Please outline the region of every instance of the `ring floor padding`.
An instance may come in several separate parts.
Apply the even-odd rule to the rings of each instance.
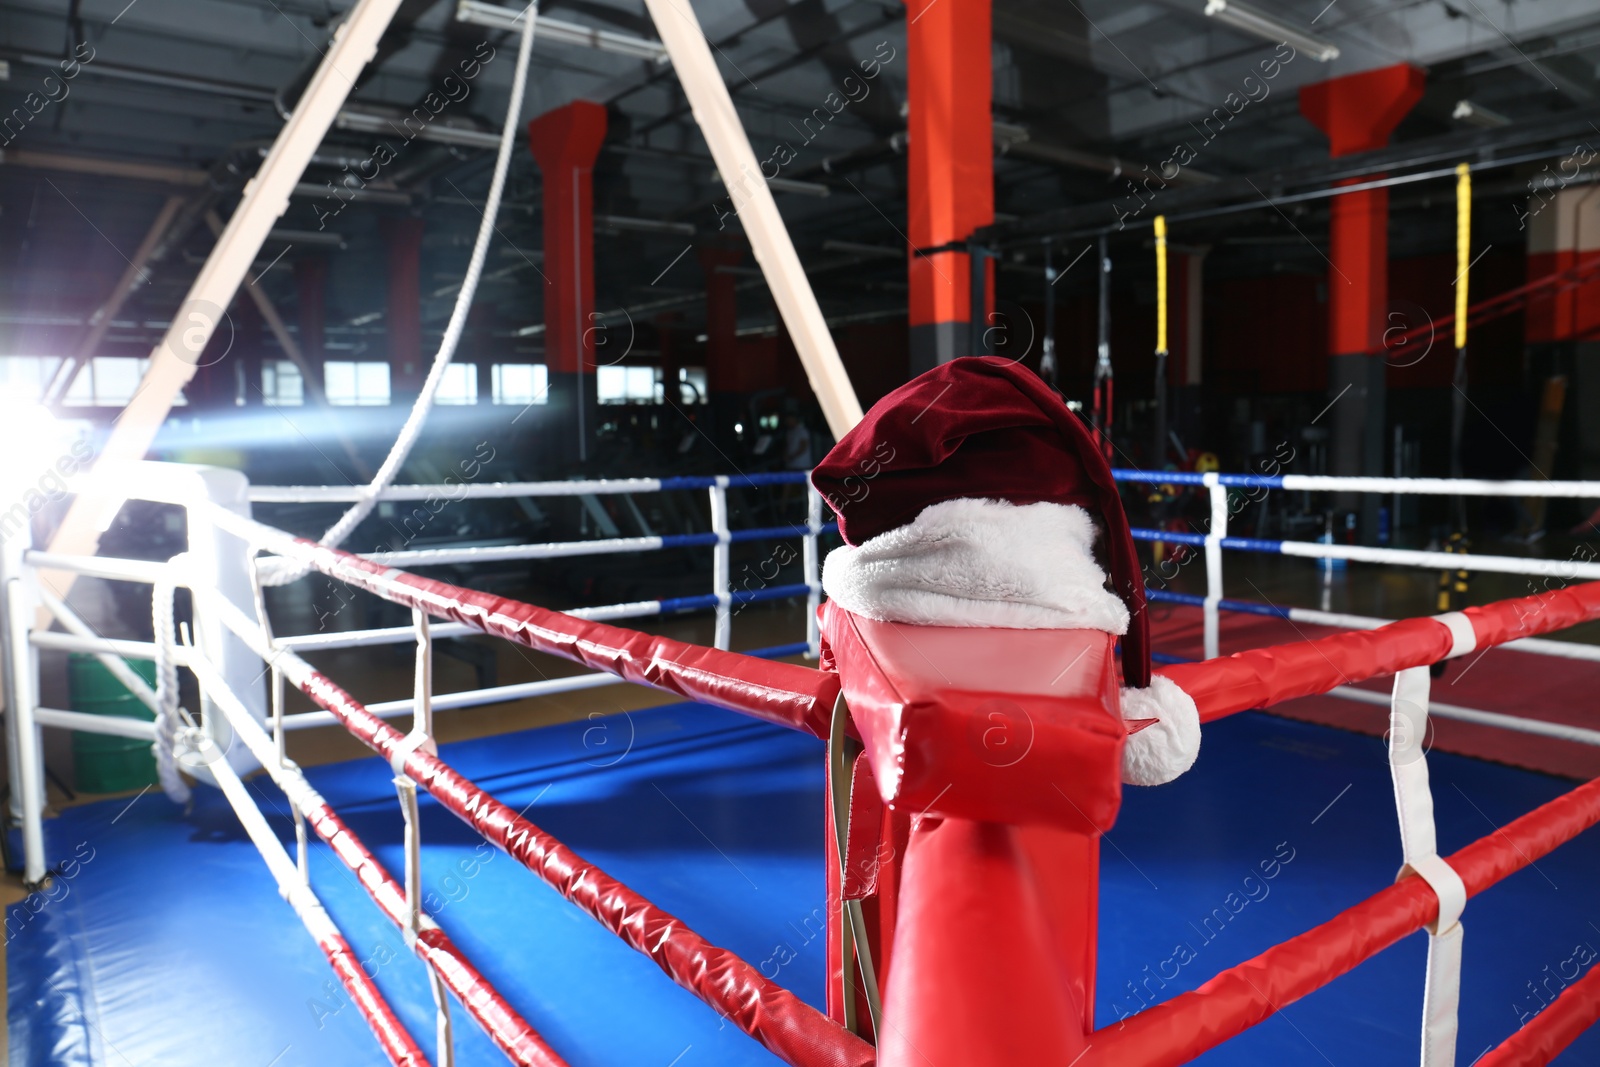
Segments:
[[[12,1065],[203,1067],[381,1066],[383,1057],[217,792],[204,788],[186,817],[157,793],[70,808],[48,824],[51,860],[76,859],[51,892],[7,911]],[[680,705],[442,746],[444,758],[715,942],[728,946],[817,1006],[823,995],[823,748],[816,740],[710,708]],[[1103,850],[1098,1019],[1104,1027],[1148,999],[1169,997],[1367,897],[1394,876],[1400,851],[1383,745],[1377,739],[1258,714],[1240,714],[1209,726],[1196,771],[1168,787],[1127,790],[1123,813]],[[719,1067],[779,1062],[424,796],[424,882],[439,922],[573,1067]],[[1547,1000],[1600,948],[1600,835],[1593,831],[1467,904],[1460,1063],[1468,1063],[1540,1005],[1532,990],[1543,982]],[[1367,1067],[1416,1063],[1426,939],[1419,934],[1198,1061],[1210,1065],[1349,1064]],[[422,966],[323,845],[311,845],[313,885],[425,1050],[433,1049],[432,1008]],[[1570,782],[1438,752],[1430,756],[1442,847],[1448,852],[1570,788]],[[388,768],[376,758],[309,769],[308,777],[393,872],[402,871],[401,821]],[[456,1046],[462,1067],[506,1062],[457,1007]],[[292,831],[280,793],[259,777],[251,787],[292,849]],[[1600,1031],[1584,1036],[1558,1063],[1600,1063]]]

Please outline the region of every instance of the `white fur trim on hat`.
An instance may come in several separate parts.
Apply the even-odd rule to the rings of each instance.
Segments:
[[[1123,688],[1121,692],[1122,715],[1125,720],[1152,719],[1159,720],[1127,737],[1124,750],[1122,778],[1125,783],[1135,785],[1160,785],[1171,781],[1189,769],[1197,759],[1201,738],[1201,725],[1194,699],[1174,682],[1162,675],[1153,675],[1148,689]]]
[[[962,498],[929,505],[911,522],[867,540],[859,546],[844,546],[827,555],[821,580],[829,597],[851,612],[871,619],[926,625],[1028,629],[1092,629],[1118,634],[1126,633],[1130,619],[1126,605],[1105,587],[1106,575],[1093,558],[1094,524],[1083,507],[1046,502],[1018,505],[1000,500]]]

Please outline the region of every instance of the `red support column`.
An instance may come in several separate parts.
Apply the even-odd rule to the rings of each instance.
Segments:
[[[408,216],[386,220],[383,227],[388,252],[388,283],[386,321],[389,354],[391,402],[410,403],[419,392],[425,375],[422,365],[421,296],[420,258],[424,223],[422,219]]]
[[[682,317],[682,312],[660,312],[654,317],[663,387],[663,402],[676,406],[682,406],[682,392],[680,380],[681,358],[675,346],[675,327]]]
[[[575,442],[577,460],[587,460],[588,442],[596,423],[594,372],[594,287],[592,170],[608,126],[605,106],[586,100],[577,100],[536,117],[528,126],[530,145],[543,179],[543,195],[545,352],[550,378],[550,415],[559,437],[554,443],[565,453],[562,440]]]
[[[321,390],[323,385],[323,366],[325,359],[325,313],[327,262],[323,256],[308,256],[295,260],[294,270],[297,292],[297,314],[298,342],[307,365],[316,380],[304,383],[306,397]]]
[[[977,229],[993,223],[993,136],[992,132],[991,13],[989,0],[907,0],[908,132],[907,148],[909,240],[913,249],[930,249],[965,240]],[[912,375],[973,351],[969,256],[955,250],[927,256],[911,256],[909,262]],[[988,293],[992,302],[992,273]]]
[[[736,248],[706,246],[696,250],[703,271],[706,290],[706,369],[708,390],[712,395],[738,393],[743,387],[737,340],[737,276],[723,268],[737,267],[744,258],[744,250]]]
[[[1331,202],[1328,284],[1329,320],[1329,399],[1333,402],[1330,457],[1333,475],[1378,475],[1384,474],[1385,420],[1385,364],[1381,345],[1388,299],[1387,249],[1388,193],[1384,188],[1343,194]],[[1333,158],[1383,147],[1394,129],[1423,95],[1424,71],[1404,63],[1303,86],[1299,96],[1301,112],[1328,136]],[[1376,531],[1378,498],[1372,494],[1358,501],[1365,510],[1362,523],[1369,537]],[[1347,508],[1358,502],[1353,497],[1339,505]]]

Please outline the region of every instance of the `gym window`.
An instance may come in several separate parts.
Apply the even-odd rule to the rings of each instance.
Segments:
[[[450,363],[446,368],[435,401],[441,405],[473,405],[477,403],[478,395],[477,366],[473,364]]]
[[[325,391],[329,405],[346,406],[381,406],[390,403],[390,368],[388,362],[327,361],[324,367]]]
[[[597,369],[596,378],[597,399],[600,404],[654,403],[658,400],[662,373],[660,367],[640,366],[602,366]]]
[[[526,406],[532,404],[544,404],[548,402],[548,372],[545,364],[494,364],[491,369],[492,387],[492,402],[496,404]]]
[[[137,392],[149,361],[145,358],[99,356],[92,358],[77,374],[63,401],[66,406],[125,407]],[[180,394],[174,401],[175,405],[187,404],[187,400]]]
[[[263,403],[267,406],[302,406],[305,402],[304,379],[298,367],[290,360],[265,360],[262,366],[262,388]]]

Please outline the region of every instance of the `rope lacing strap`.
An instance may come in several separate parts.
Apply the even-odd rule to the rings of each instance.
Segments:
[[[1460,875],[1437,853],[1436,831],[1426,758],[1430,685],[1429,667],[1423,666],[1404,670],[1395,675],[1389,735],[1389,756],[1397,808],[1404,861],[1399,879],[1414,873],[1428,883],[1438,899],[1438,917],[1427,927],[1430,937],[1424,994],[1421,1067],[1451,1067],[1455,1064],[1463,929],[1460,919],[1467,895]]]
[[[191,790],[179,771],[176,754],[180,741],[187,743],[190,724],[187,711],[179,706],[178,670],[174,650],[174,606],[178,573],[189,561],[188,553],[180,553],[170,559],[152,588],[152,618],[156,680],[155,742],[153,746],[159,781],[164,792],[175,804],[185,805],[191,800]]]
[[[1470,619],[1463,612],[1446,612],[1432,617],[1438,622],[1446,626],[1452,636],[1452,648],[1445,658],[1456,658],[1470,653],[1476,649],[1476,636]]]
[[[490,186],[487,194],[481,222],[457,298],[427,378],[387,457],[369,485],[362,487],[356,501],[322,537],[319,544],[337,548],[374,509],[381,495],[393,482],[418,439],[464,330],[492,238],[513,148],[516,142],[537,15],[537,3],[527,5],[509,100]],[[280,586],[299,580],[313,569],[309,563],[273,556],[261,562],[260,579],[266,586]]]

